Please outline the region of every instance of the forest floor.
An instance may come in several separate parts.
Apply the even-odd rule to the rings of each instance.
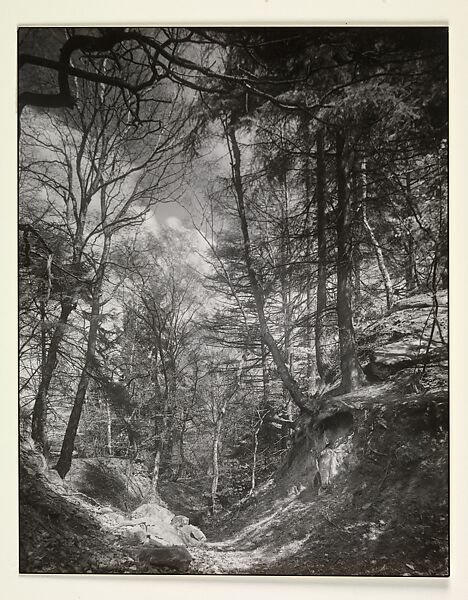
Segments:
[[[383,391],[387,386],[369,386],[368,391],[373,423],[378,419],[382,424],[399,419],[399,425],[375,432],[369,444],[370,448],[353,472],[340,475],[326,489],[314,490],[293,466],[289,469],[286,483],[279,478],[268,482],[247,502],[217,516],[215,522],[206,524],[207,541],[190,547],[193,561],[188,572],[194,574],[319,575],[384,575],[443,576],[448,574],[448,478],[447,431],[438,424],[446,419],[439,415],[434,424],[433,406],[438,405],[440,415],[445,415],[443,395],[428,398],[424,393],[402,396],[397,406],[390,393],[387,408],[382,412],[384,396],[376,403],[376,390]],[[112,508],[39,475],[37,469],[23,465],[21,476],[21,572],[64,573],[147,573],[147,568],[136,560],[135,548],[117,535],[107,514]],[[152,573],[172,573],[167,569],[153,570]]]

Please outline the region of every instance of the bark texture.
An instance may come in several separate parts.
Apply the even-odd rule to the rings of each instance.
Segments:
[[[326,343],[325,316],[327,305],[327,244],[326,229],[327,225],[326,202],[326,178],[324,148],[324,135],[322,129],[317,135],[316,191],[317,213],[317,228],[318,262],[317,289],[315,332],[315,346],[317,369],[320,378],[325,381],[330,368],[326,353]]]
[[[336,229],[337,227],[337,310],[339,334],[341,377],[340,391],[344,393],[350,392],[363,384],[366,379],[358,360],[352,316],[352,232],[351,225],[352,221],[349,182],[349,166],[351,162],[351,152],[343,134],[338,133],[336,137],[336,157],[338,200]]]

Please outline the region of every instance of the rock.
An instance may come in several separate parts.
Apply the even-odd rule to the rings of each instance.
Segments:
[[[107,512],[101,513],[98,511],[97,517],[100,522],[106,525],[114,527],[121,527],[126,525],[132,527],[135,525],[140,525],[136,522],[134,523],[130,521],[126,521],[123,515],[116,512]]]
[[[421,352],[421,345],[420,340],[410,339],[387,344],[380,349],[374,350],[372,360],[372,362],[383,364],[392,367],[405,362],[414,360],[418,358]]]
[[[107,514],[108,518],[112,519],[115,523],[119,525],[123,523],[125,520],[124,516],[118,513],[115,512]]]
[[[163,522],[170,524],[175,515],[172,512],[158,504],[152,503],[148,503],[140,506],[132,513],[132,518],[140,519],[144,518],[147,524],[154,522],[157,523],[162,521]]]
[[[98,509],[101,514],[107,514],[114,513],[114,511],[111,507],[103,506]]]
[[[193,525],[189,525],[190,530],[192,537],[200,541],[202,541],[206,540],[206,536],[205,535],[200,529]]]
[[[181,523],[183,519],[189,520],[185,517],[176,518],[174,514],[167,509],[155,503],[141,505],[131,514],[131,520],[126,522],[126,525],[138,524],[144,528],[145,536],[157,542],[165,547],[185,545],[183,537],[179,534],[180,528],[177,528],[170,522]]]
[[[376,379],[383,380],[403,369],[426,362],[441,361],[446,357],[446,352],[445,348],[438,346],[434,341],[428,354],[426,354],[427,340],[411,337],[399,341],[387,344],[378,349],[375,349],[372,353],[370,362],[365,366],[364,370],[371,380]]]
[[[171,546],[177,546],[184,545],[184,540],[180,534],[180,529],[176,529],[170,524],[161,521],[158,523],[154,523],[147,526],[147,534],[151,540],[155,541],[166,547]]]
[[[179,534],[187,544],[194,544],[199,543],[206,540],[206,536],[201,530],[196,527],[192,525],[184,525],[177,530]]]
[[[193,559],[191,555],[184,546],[169,546],[164,548],[150,547],[146,547],[142,549],[138,556],[139,562],[150,566],[171,568],[178,571],[186,571],[189,567]]]
[[[138,525],[125,529],[124,535],[126,542],[133,545],[142,543],[147,537],[147,534],[143,526]]]
[[[147,538],[144,543],[143,546],[145,548],[158,548],[165,547],[164,544],[161,543],[153,539]]]
[[[393,313],[402,310],[424,308],[431,308],[433,305],[433,300],[431,294],[418,294],[411,297],[402,299],[396,302],[392,308],[391,312]],[[448,292],[440,289],[437,293],[437,299],[439,308],[444,307],[444,308],[448,307]]]
[[[172,519],[171,524],[176,528],[184,526],[189,524],[189,518],[185,516],[181,515],[177,515]]]

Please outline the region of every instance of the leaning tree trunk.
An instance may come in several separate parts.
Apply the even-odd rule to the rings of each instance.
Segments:
[[[72,458],[76,436],[87,391],[91,375],[91,370],[95,357],[98,331],[101,314],[101,296],[105,270],[110,251],[110,236],[106,236],[104,242],[100,263],[97,271],[95,287],[93,291],[89,332],[84,366],[80,378],[72,410],[68,422],[63,442],[59,459],[55,468],[63,480],[71,467]]]
[[[369,222],[367,216],[366,206],[363,204],[362,213],[363,223],[369,235],[372,244],[384,285],[386,294],[386,302],[387,310],[391,309],[394,301],[392,281],[385,263],[381,247]]]
[[[339,334],[341,377],[340,392],[345,393],[350,392],[363,384],[365,377],[358,360],[352,317],[352,256],[351,209],[349,179],[350,152],[342,133],[338,133],[336,139],[336,158],[338,198],[336,227],[337,231],[337,310]]]
[[[316,192],[317,210],[317,234],[318,256],[317,294],[316,305],[315,340],[315,346],[317,370],[322,381],[325,381],[330,368],[326,353],[325,313],[327,304],[327,244],[326,229],[327,225],[326,206],[326,178],[324,148],[324,135],[321,129],[317,134]]]
[[[307,406],[306,401],[297,383],[293,377],[276,342],[271,334],[266,320],[264,308],[264,296],[252,261],[250,237],[244,199],[241,171],[241,156],[233,125],[226,127],[231,154],[232,179],[236,196],[238,213],[243,239],[243,254],[251,289],[257,312],[261,335],[270,352],[280,377],[290,394],[292,400],[303,412],[312,413],[311,409]]]
[[[59,349],[66,330],[67,323],[70,315],[76,307],[77,299],[72,296],[66,296],[61,303],[61,310],[59,318],[50,342],[45,362],[43,366],[42,375],[35,401],[33,409],[32,420],[32,438],[37,445],[41,450],[45,450],[46,440],[46,411],[48,394],[54,371],[57,364],[57,358]]]
[[[390,310],[393,304],[393,284],[390,275],[386,266],[383,254],[382,249],[371,226],[367,216],[367,208],[366,204],[367,200],[367,182],[366,163],[364,159],[361,164],[361,194],[362,202],[361,206],[363,223],[369,235],[374,251],[385,288],[387,309]]]

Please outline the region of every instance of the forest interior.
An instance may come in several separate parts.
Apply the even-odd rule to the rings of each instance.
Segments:
[[[20,573],[333,575],[442,577],[449,575],[448,314],[448,31],[446,27],[342,27],[116,28],[28,27],[18,29],[19,567]]]

